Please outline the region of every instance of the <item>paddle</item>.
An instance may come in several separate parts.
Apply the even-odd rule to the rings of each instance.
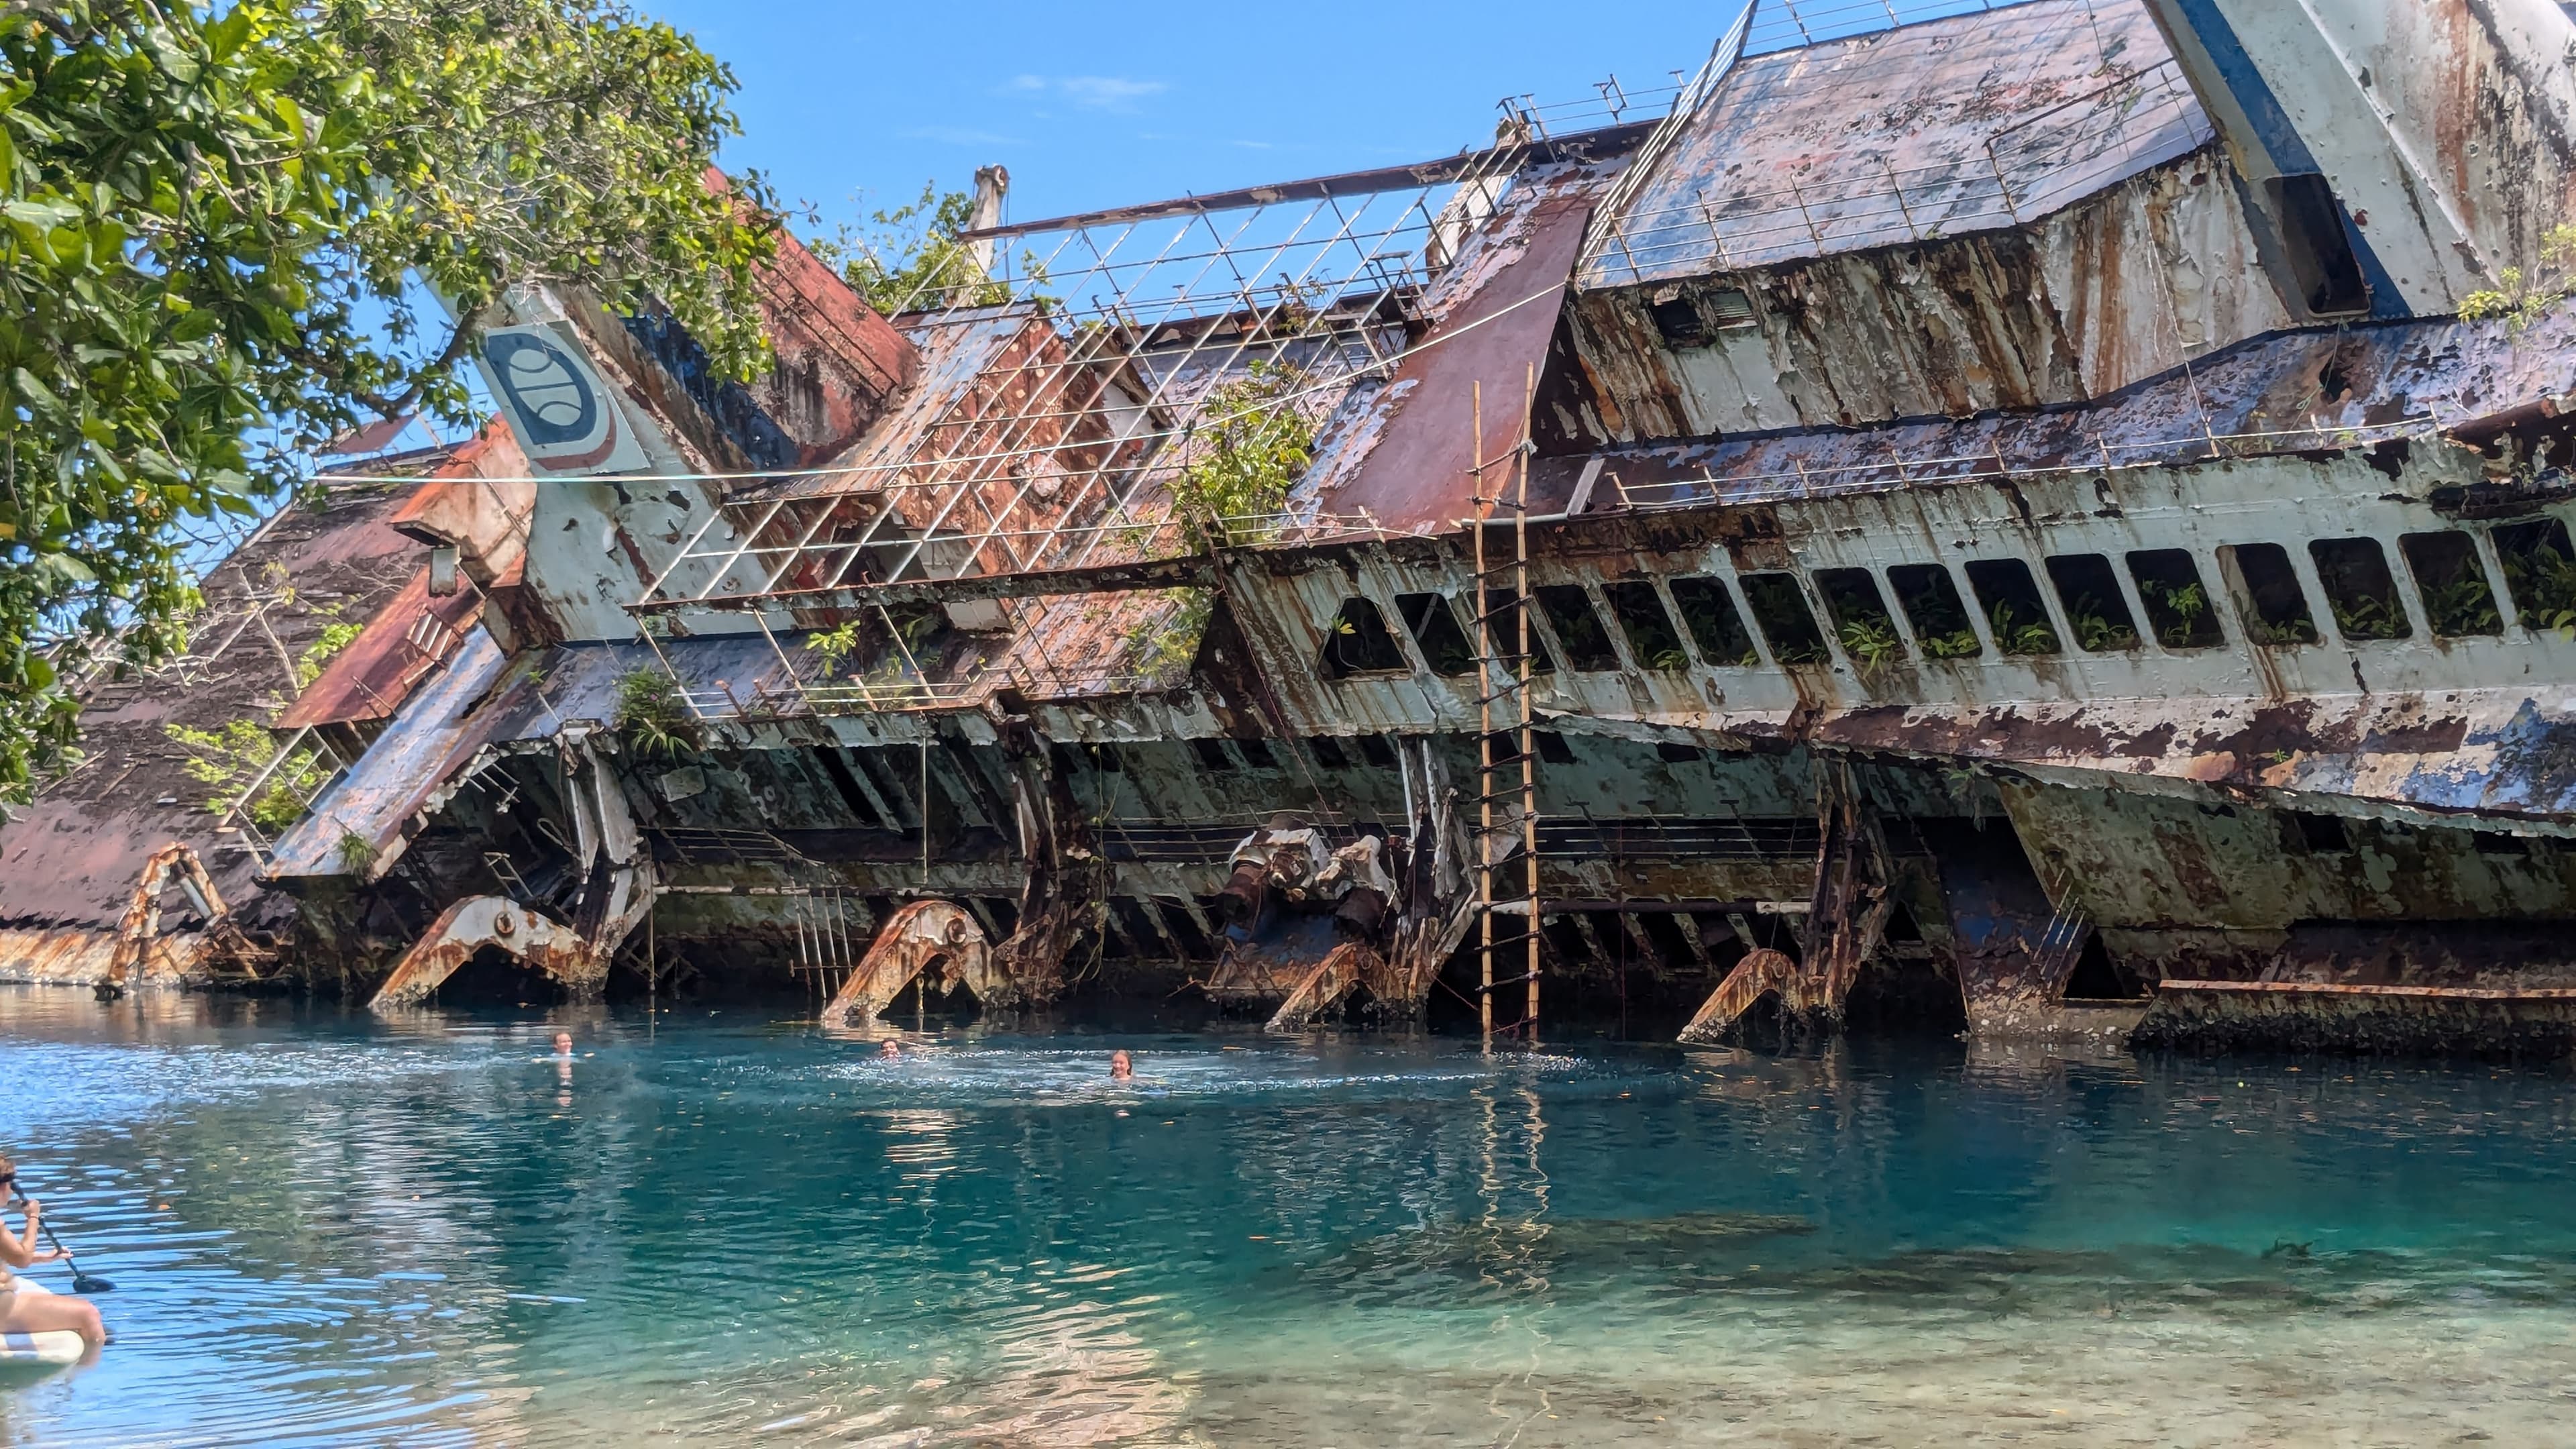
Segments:
[[[51,1225],[40,1218],[38,1225],[45,1238],[62,1257],[62,1261],[72,1270],[74,1292],[85,1295],[103,1294],[113,1290],[114,1285],[108,1280],[89,1274],[78,1268],[74,1255],[63,1244]],[[24,1204],[28,1199],[21,1193],[15,1196],[12,1206]]]

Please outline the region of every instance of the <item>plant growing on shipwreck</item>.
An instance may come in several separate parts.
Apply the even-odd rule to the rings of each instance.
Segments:
[[[164,734],[188,753],[182,765],[192,779],[211,789],[205,808],[219,816],[231,810],[278,755],[278,744],[268,728],[250,719],[236,719],[210,731],[178,724],[165,725]],[[329,773],[315,750],[298,750],[279,763],[257,795],[244,806],[244,816],[263,833],[275,835],[296,824],[309,810],[305,802],[327,781]]]
[[[2410,629],[2403,611],[2393,600],[2377,595],[2361,595],[2352,598],[2330,597],[2329,602],[2340,633],[2346,638],[2380,640],[2404,638]]]
[[[2518,266],[2499,269],[2496,288],[2473,291],[2461,299],[2458,314],[2463,320],[2473,321],[2503,318],[2511,332],[2519,334],[2576,293],[2576,225],[2561,224],[2552,228],[2541,240],[2537,268],[2530,275]]]
[[[2158,633],[2159,643],[2168,648],[2191,648],[2197,636],[2201,616],[2207,612],[2208,600],[2202,585],[2197,581],[2178,585],[2138,576],[2136,582],[2142,598],[2170,620]]]
[[[2114,621],[2107,616],[2107,611],[2091,594],[2077,596],[2068,606],[2070,622],[2074,629],[2080,647],[2089,652],[2116,652],[2136,648],[2140,641],[2136,630],[2126,623]]]
[[[1973,658],[1983,651],[1971,622],[1946,575],[1928,569],[1913,573],[1900,569],[1891,573],[1902,606],[1907,612],[1926,657],[1934,659]]]
[[[1837,632],[1840,643],[1862,673],[1873,675],[1903,655],[1902,643],[1890,619],[1882,613],[1851,618],[1840,625]]]
[[[2032,655],[2059,653],[2062,646],[2054,629],[2044,618],[2036,621],[2021,621],[2012,600],[1997,600],[1990,610],[1989,623],[2000,648],[2007,654]]]
[[[869,217],[872,234],[844,223],[832,236],[813,239],[809,247],[825,263],[835,265],[874,310],[889,316],[947,306],[1003,306],[1013,300],[1010,284],[992,279],[973,245],[960,239],[972,219],[973,199],[965,192],[939,192],[935,182],[926,182],[919,197],[907,205],[876,210]],[[1040,271],[1033,257],[1028,260],[1032,272]]]
[[[2576,640],[2576,561],[2555,545],[2565,539],[2563,532],[2516,547],[2505,538],[2506,530],[2498,530],[2499,553],[2507,582],[2526,626],[2536,631],[2556,631],[2562,639]]]
[[[363,632],[363,624],[335,620],[325,625],[320,634],[297,658],[295,675],[299,690],[310,688],[333,657],[343,650]]]
[[[843,663],[857,647],[859,640],[857,620],[847,620],[832,629],[815,631],[805,639],[804,649],[817,660],[820,676],[827,680],[839,675]]]
[[[676,678],[662,669],[647,665],[629,670],[619,681],[612,726],[643,757],[659,754],[670,759],[703,746],[704,728],[689,705]]]
[[[1172,608],[1145,613],[1130,629],[1125,638],[1127,657],[1135,673],[1160,685],[1180,684],[1193,663],[1212,614],[1213,594],[1205,588],[1185,587],[1164,591],[1163,599]]]
[[[1195,552],[1256,542],[1276,530],[1269,520],[1283,510],[1291,487],[1311,462],[1315,427],[1296,404],[1307,374],[1290,365],[1255,360],[1244,376],[1212,388],[1201,405],[1202,425],[1180,445],[1186,460],[1172,482],[1173,507],[1188,543]]]

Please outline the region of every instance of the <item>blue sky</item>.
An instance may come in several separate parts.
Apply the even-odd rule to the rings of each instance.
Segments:
[[[1669,71],[1697,69],[1739,0],[1625,0],[1595,8],[1503,0],[1476,8],[1321,0],[1259,5],[1133,3],[1101,8],[991,0],[975,4],[853,5],[822,0],[639,0],[640,6],[686,30],[737,71],[745,134],[726,149],[726,164],[764,169],[786,201],[812,203],[828,221],[911,199],[926,179],[963,191],[978,165],[999,160],[1011,170],[1014,219],[1439,156],[1491,137],[1499,97],[1533,91],[1541,102],[1584,100],[1611,73],[1633,88],[1670,84]]]

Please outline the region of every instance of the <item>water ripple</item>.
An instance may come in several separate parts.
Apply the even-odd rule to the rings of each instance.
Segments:
[[[875,1047],[740,1013],[653,1024],[607,1014],[406,1020],[178,1000],[100,1008],[69,993],[0,993],[0,1067],[11,1083],[16,1156],[54,1221],[120,1289],[104,1302],[121,1341],[90,1368],[0,1383],[0,1436],[57,1444],[592,1444],[622,1438],[887,1445],[1554,1443],[1778,1442],[1784,1423],[1819,1442],[1965,1440],[2023,1432],[2088,1443],[2329,1442],[2331,1425],[2366,1422],[2396,1442],[2550,1440],[2576,1360],[2569,1098],[2559,1072],[1986,1059],[1858,1048],[1808,1060],[1665,1051],[1497,1052],[1437,1039],[923,1034],[892,1064]],[[536,1059],[558,1018],[588,1053],[566,1070]],[[1137,1052],[1137,1082],[1106,1080],[1111,1047]]]

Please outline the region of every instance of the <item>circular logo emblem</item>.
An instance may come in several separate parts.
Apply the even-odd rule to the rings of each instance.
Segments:
[[[558,346],[530,332],[496,334],[487,341],[485,351],[498,384],[507,397],[525,430],[525,442],[540,449],[585,441],[599,429],[599,403],[588,378]]]

